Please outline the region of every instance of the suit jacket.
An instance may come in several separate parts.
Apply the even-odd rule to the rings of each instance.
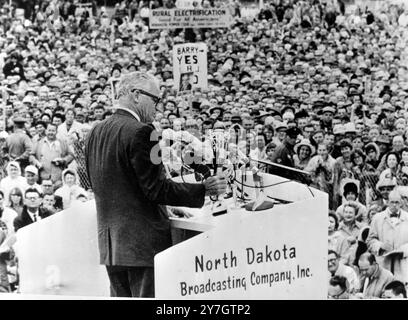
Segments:
[[[136,120],[131,114],[123,110],[118,110],[114,115],[96,125],[89,134],[85,147],[87,172],[95,195],[97,214],[100,263],[106,265],[152,267],[154,255],[172,245],[171,233],[165,205],[196,207],[201,207],[204,203],[205,187],[201,184],[175,183],[165,177],[165,171],[161,161],[152,162],[150,154],[158,154],[160,148],[156,140],[157,136],[153,128]]]
[[[17,216],[14,220],[14,227],[16,232],[21,228],[26,226],[34,222],[31,218],[27,211],[28,211],[27,207],[25,206],[24,205],[21,215]],[[38,210],[39,212],[39,216],[43,219],[53,214],[48,210],[42,207],[41,206]]]
[[[393,274],[389,271],[379,266],[375,272],[372,277],[368,280],[368,284],[364,292],[364,285],[366,278],[362,278],[361,281],[361,290],[362,290],[364,294],[364,298],[380,298],[383,291],[386,285],[392,281],[395,280]]]
[[[368,246],[369,251],[376,255],[379,265],[388,270],[392,271],[395,277],[402,282],[408,281],[408,274],[406,264],[407,255],[405,252],[402,258],[400,255],[378,256],[383,245],[387,243],[391,246],[392,250],[402,250],[401,246],[408,244],[408,212],[401,210],[400,216],[400,220],[394,227],[389,216],[389,208],[375,215],[370,226],[370,231],[366,242]]]

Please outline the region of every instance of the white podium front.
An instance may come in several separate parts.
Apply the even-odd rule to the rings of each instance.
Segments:
[[[20,229],[17,233],[17,241],[15,245],[16,253],[19,260],[20,290],[21,294],[31,294],[52,295],[109,297],[109,281],[105,267],[99,264],[99,254],[97,240],[96,210],[94,200],[84,203],[79,203],[67,210],[60,212],[40,221]]]
[[[328,199],[327,194],[299,183],[276,176],[264,175],[265,185],[276,185],[265,190],[266,193],[279,199],[293,202],[289,204],[280,204],[271,209],[259,212],[248,212],[243,209],[215,217],[205,208],[199,213],[195,210],[191,211],[195,216],[189,219],[174,219],[173,223],[176,227],[204,232],[155,255],[155,283],[156,297],[162,299],[327,299],[327,251]],[[245,184],[253,186],[253,182],[249,176]],[[252,194],[251,188],[246,187],[245,192]]]

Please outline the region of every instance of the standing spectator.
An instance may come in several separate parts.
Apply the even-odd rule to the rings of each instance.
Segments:
[[[36,182],[38,182],[38,170],[35,166],[31,165],[30,165],[26,167],[25,174],[26,182],[26,186],[24,190],[22,190],[23,192],[27,189],[29,188],[33,188],[37,189],[40,193],[42,193],[42,189],[40,185]]]
[[[14,224],[13,226],[14,219],[18,216],[17,212],[10,208],[4,206],[4,194],[0,189],[0,221],[1,221],[6,224],[8,232],[8,233],[13,232],[14,232]]]
[[[22,213],[24,205],[24,200],[23,193],[21,189],[17,187],[11,189],[9,196],[8,201],[8,205],[7,207],[15,211],[19,216]]]
[[[344,178],[353,178],[353,174],[351,170],[352,166],[351,158],[352,146],[350,142],[346,140],[342,140],[340,143],[341,156],[338,158],[336,160],[333,171],[333,193],[334,191],[333,205],[336,207],[341,204],[341,198],[340,189],[341,183]]]
[[[369,251],[378,257],[380,264],[385,268],[393,273],[396,278],[404,282],[408,280],[408,275],[406,270],[407,266],[402,264],[402,259],[407,256],[408,232],[408,213],[401,209],[401,194],[396,190],[392,190],[389,195],[389,199],[387,209],[375,215],[370,227],[370,232],[367,240]],[[390,252],[395,251],[395,253]]]
[[[290,167],[294,168],[294,162],[293,157],[295,153],[293,149],[296,143],[296,140],[301,131],[296,127],[287,129],[286,133],[286,137],[283,143],[277,147],[273,156],[272,157],[272,162],[273,162]]]
[[[82,126],[79,122],[75,120],[76,114],[75,110],[70,108],[66,110],[65,115],[65,120],[62,124],[58,126],[57,137],[58,139],[63,140],[65,140],[64,139],[69,141],[69,136],[74,133],[81,135],[81,130]]]
[[[40,140],[34,147],[31,159],[32,163],[39,169],[41,179],[51,177],[52,183],[61,182],[61,174],[64,169],[73,159],[73,152],[66,141],[57,138],[57,126],[54,124],[48,124],[47,126],[46,137]]]
[[[333,192],[332,187],[334,164],[335,166],[336,161],[328,152],[327,144],[322,143],[317,146],[317,155],[313,156],[304,170],[311,173],[312,177],[312,185],[325,192],[329,193],[329,209],[332,209],[332,204]]]
[[[18,53],[17,52],[13,52],[10,56],[10,61],[5,64],[3,68],[3,72],[5,77],[6,78],[10,76],[18,76],[21,80],[25,80],[25,76],[24,69],[20,61],[20,57]]]
[[[308,165],[312,157],[315,153],[315,147],[311,144],[309,140],[305,139],[295,145],[294,150],[295,153],[293,157],[294,161],[295,168],[302,170],[304,170]]]
[[[339,243],[337,251],[340,257],[340,261],[346,265],[352,266],[354,259],[357,246],[357,239],[360,233],[362,225],[356,221],[357,211],[357,207],[350,203],[344,205],[343,212],[342,211],[343,220],[339,224],[338,231],[342,239]]]
[[[19,162],[22,171],[29,163],[29,156],[32,151],[33,147],[32,142],[30,138],[26,133],[24,127],[26,120],[20,117],[17,117],[13,120],[14,124],[14,132],[7,137],[6,142],[6,146],[9,154],[10,160]]]
[[[5,199],[9,199],[9,195],[12,189],[17,187],[21,190],[24,190],[26,185],[26,180],[25,178],[21,176],[21,170],[19,165],[17,161],[13,161],[9,162],[6,169],[7,173],[7,177],[3,178],[0,182],[0,188],[4,193],[4,197]],[[8,201],[5,205],[9,205]]]

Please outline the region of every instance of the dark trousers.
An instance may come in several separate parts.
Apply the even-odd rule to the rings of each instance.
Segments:
[[[110,289],[111,297],[127,297],[150,298],[154,298],[154,267],[136,267],[114,266],[106,266],[106,267],[110,281]]]

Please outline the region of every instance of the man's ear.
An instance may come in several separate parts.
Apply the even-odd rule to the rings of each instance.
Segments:
[[[132,102],[137,103],[138,103],[140,95],[138,90],[136,90],[130,94]]]

